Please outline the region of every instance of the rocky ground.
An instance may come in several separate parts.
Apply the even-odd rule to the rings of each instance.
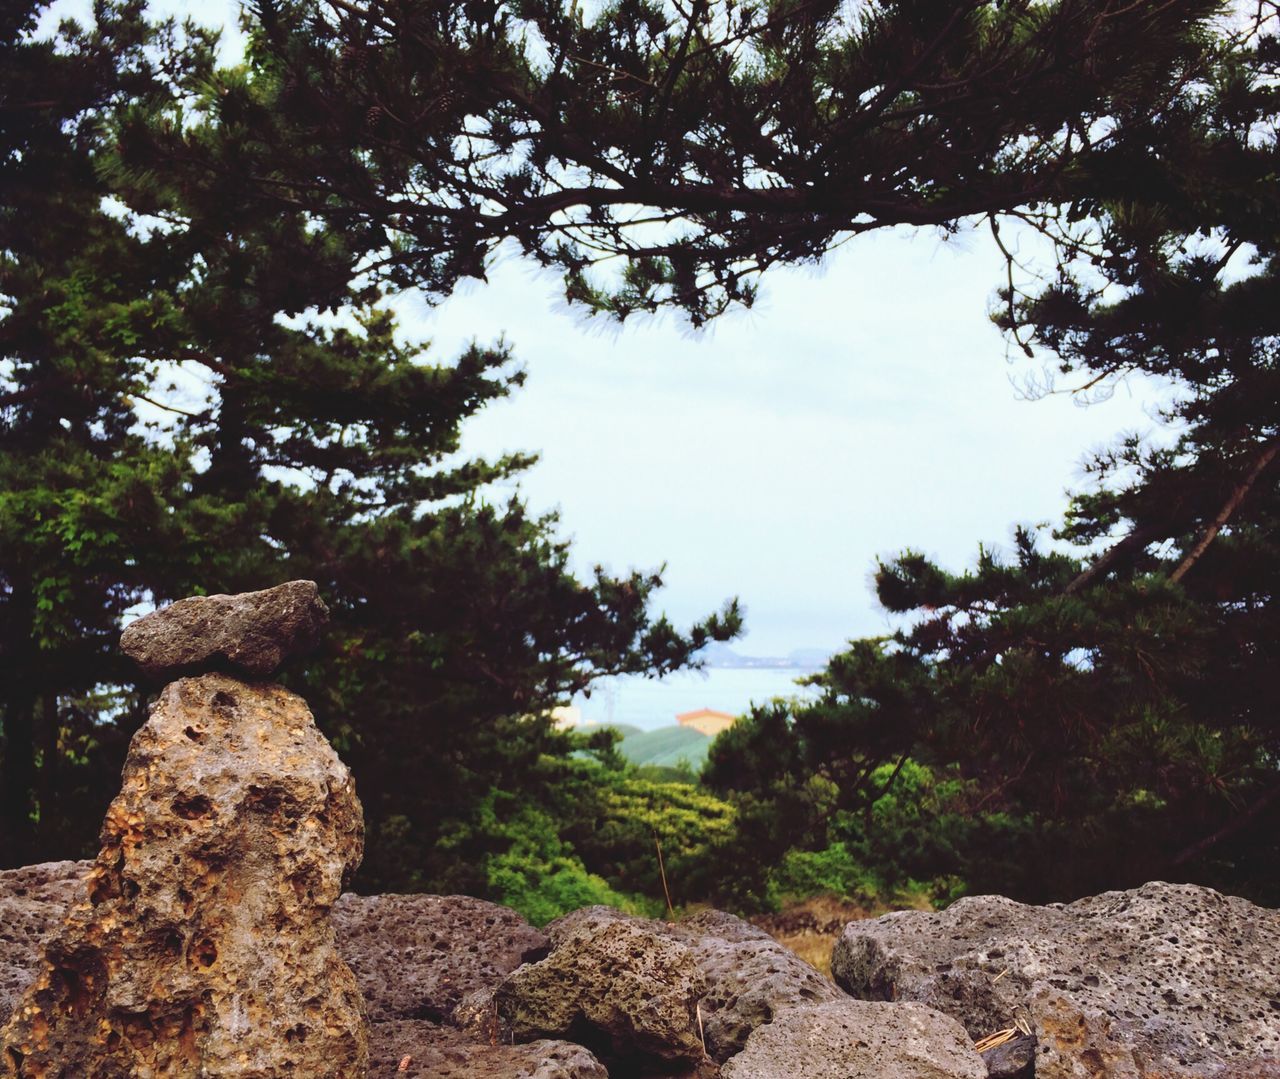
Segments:
[[[669,1075],[734,1079],[1158,1079],[1273,1079],[1280,1076],[1280,914],[1202,888],[1151,884],[1062,906],[1028,907],[995,896],[963,900],[940,914],[905,912],[847,923],[835,952],[836,981],[823,976],[755,925],[711,910],[675,924],[637,919],[602,907],[578,911],[539,931],[505,908],[469,897],[343,895],[330,914],[339,951],[354,972],[367,1007],[370,1077],[592,1079]],[[40,950],[84,893],[90,862],[62,862],[0,873],[0,1024],[4,1023],[40,969]],[[979,1053],[973,1043],[1003,1029],[1012,1034],[996,1048]]]

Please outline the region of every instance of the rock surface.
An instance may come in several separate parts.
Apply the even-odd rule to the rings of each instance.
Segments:
[[[485,1006],[491,1001],[493,989],[516,967],[544,956],[550,940],[508,908],[466,896],[402,895],[362,896],[346,893],[334,905],[331,915],[339,953],[355,973],[371,1022],[418,1019],[464,1026],[456,1014],[461,1001],[481,995]],[[78,895],[82,902],[87,894],[84,877],[95,864],[91,861],[66,861],[0,871],[0,1027],[9,1018],[17,999],[35,977],[41,943],[62,924]]]
[[[362,852],[362,815],[349,772],[318,731],[303,701],[277,685],[248,686],[218,673],[169,684],[131,743],[120,793],[109,807],[102,831],[102,850],[86,877],[87,895],[45,945],[39,970],[0,1036],[0,1075],[132,1077],[364,1076],[368,1062],[362,1003],[354,976],[337,953],[329,912]]]
[[[957,1018],[976,1040],[1023,1017],[1038,1038],[1035,1079],[1175,1079],[1182,1076],[1266,1075],[1280,1057],[1280,913],[1202,887],[1152,883],[1131,891],[1106,893],[1066,905],[1028,906],[998,897],[963,898],[942,913],[902,912],[847,926],[835,949],[832,966],[837,982],[857,997],[921,1002]]]
[[[406,1076],[410,1079],[609,1079],[609,1073],[587,1049],[569,1042],[542,1040],[516,1045],[478,1044],[459,1031],[424,1020],[392,1020],[372,1023],[370,1029],[371,1077]],[[403,1072],[398,1070],[408,1058]]]
[[[743,1051],[729,1060],[722,1070],[723,1079],[987,1079],[987,1070],[962,1026],[935,1011],[920,1005],[860,1001],[848,999],[791,1008],[751,1034]]]
[[[317,643],[330,615],[313,581],[297,580],[258,592],[185,598],[132,622],[121,635],[121,648],[151,678],[157,681],[222,669],[257,679],[271,676],[287,658],[310,651]]]
[[[39,963],[41,945],[66,916],[73,904],[87,898],[84,877],[92,862],[62,861],[31,866],[0,872],[0,1028],[6,1023],[16,1002],[34,979]]]
[[[652,923],[687,945],[705,981],[706,991],[699,1002],[708,1054],[721,1063],[742,1049],[753,1030],[790,1008],[849,998],[831,981],[763,931],[728,913],[710,910],[668,926]]]
[[[909,1079],[987,1079],[987,1069],[959,1023],[921,1005],[857,1001],[847,999],[791,1008],[746,1039],[746,1048],[722,1067],[724,1079]]]
[[[552,946],[546,958],[515,970],[497,989],[492,1002],[503,1027],[519,1042],[541,1037],[566,1038],[589,1047],[613,1070],[615,1063],[670,1071],[699,1064],[705,1057],[698,1027],[697,1002],[705,993],[706,985],[689,947],[652,928],[652,924],[605,907],[590,907],[563,916],[546,927]]]
[[[528,925],[517,913],[495,904],[465,896],[401,895],[361,896],[346,894],[335,904],[332,915],[340,952],[355,972],[371,1021],[425,1019],[440,1023],[452,1022],[459,1003],[470,994],[494,988],[521,964],[544,956],[550,943],[546,935]]]

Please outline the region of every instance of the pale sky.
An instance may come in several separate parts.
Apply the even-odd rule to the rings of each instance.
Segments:
[[[434,310],[419,302],[402,304],[407,327],[453,356],[473,337],[486,344],[504,333],[529,374],[525,388],[470,423],[463,447],[478,453],[536,449],[542,460],[519,483],[531,507],[558,510],[581,567],[600,562],[616,571],[668,564],[660,606],[684,623],[737,594],[746,606],[748,635],[735,648],[754,655],[784,654],[797,647],[837,648],[850,637],[881,633],[888,627],[868,584],[876,559],[911,545],[957,569],[973,561],[979,541],[1007,548],[1013,524],[1060,519],[1067,487],[1080,485],[1082,456],[1127,429],[1157,432],[1155,387],[1132,381],[1109,400],[1083,409],[1065,395],[1026,401],[1012,382],[1031,371],[1030,361],[1007,363],[1004,340],[986,316],[1003,264],[984,231],[943,243],[933,233],[903,231],[863,237],[832,255],[821,271],[798,269],[770,273],[754,310],[732,312],[704,332],[694,333],[672,315],[620,327],[564,310],[556,277],[511,257],[496,268],[489,284],[468,287]]]
[[[668,564],[658,606],[684,625],[736,594],[746,606],[748,633],[735,647],[749,654],[772,655],[807,646],[835,650],[851,637],[885,632],[889,624],[875,604],[869,581],[876,559],[911,545],[956,570],[972,562],[978,543],[1007,548],[1013,524],[1058,520],[1085,453],[1129,429],[1162,436],[1154,416],[1160,388],[1132,380],[1108,401],[1083,409],[1065,395],[1027,402],[1014,384],[1033,369],[1029,360],[1007,363],[1005,343],[986,315],[1004,268],[986,232],[975,231],[943,244],[933,232],[899,231],[863,236],[833,254],[822,268],[772,271],[754,310],[732,312],[697,334],[671,315],[617,326],[564,309],[557,277],[510,256],[493,269],[488,285],[472,284],[434,310],[412,295],[399,303],[408,333],[433,340],[437,359],[457,355],[473,337],[484,344],[506,335],[529,375],[525,388],[475,419],[464,431],[464,448],[470,452],[538,451],[542,460],[519,484],[534,510],[557,510],[580,569],[600,561],[617,572]],[[166,0],[152,9],[225,25],[233,2]],[[88,7],[86,0],[59,0],[45,24]]]

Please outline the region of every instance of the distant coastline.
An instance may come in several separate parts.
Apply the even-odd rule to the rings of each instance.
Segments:
[[[813,665],[797,666],[790,663],[744,657],[756,661],[749,663],[725,662],[707,657],[702,670],[678,672],[661,679],[627,676],[602,679],[593,686],[589,694],[579,694],[571,701],[580,724],[626,724],[647,731],[674,725],[678,714],[701,708],[708,708],[734,715],[745,714],[753,704],[763,704],[780,697],[812,697],[817,691],[797,684],[797,680],[812,675],[820,667]]]
[[[723,643],[713,642],[700,651],[697,658],[706,668],[719,669],[780,669],[812,671],[825,667],[831,654],[825,650],[812,648],[802,648],[793,650],[784,657],[763,657],[742,655]]]

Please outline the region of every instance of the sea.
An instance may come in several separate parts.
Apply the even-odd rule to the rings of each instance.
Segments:
[[[676,724],[676,714],[704,708],[740,715],[748,711],[753,703],[764,704],[777,697],[812,697],[814,689],[797,685],[796,680],[816,672],[813,668],[787,667],[717,667],[696,671],[679,672],[660,679],[649,679],[638,676],[624,676],[602,679],[593,686],[589,697],[579,693],[571,702],[577,713],[573,719],[583,724],[623,724],[651,730]]]

